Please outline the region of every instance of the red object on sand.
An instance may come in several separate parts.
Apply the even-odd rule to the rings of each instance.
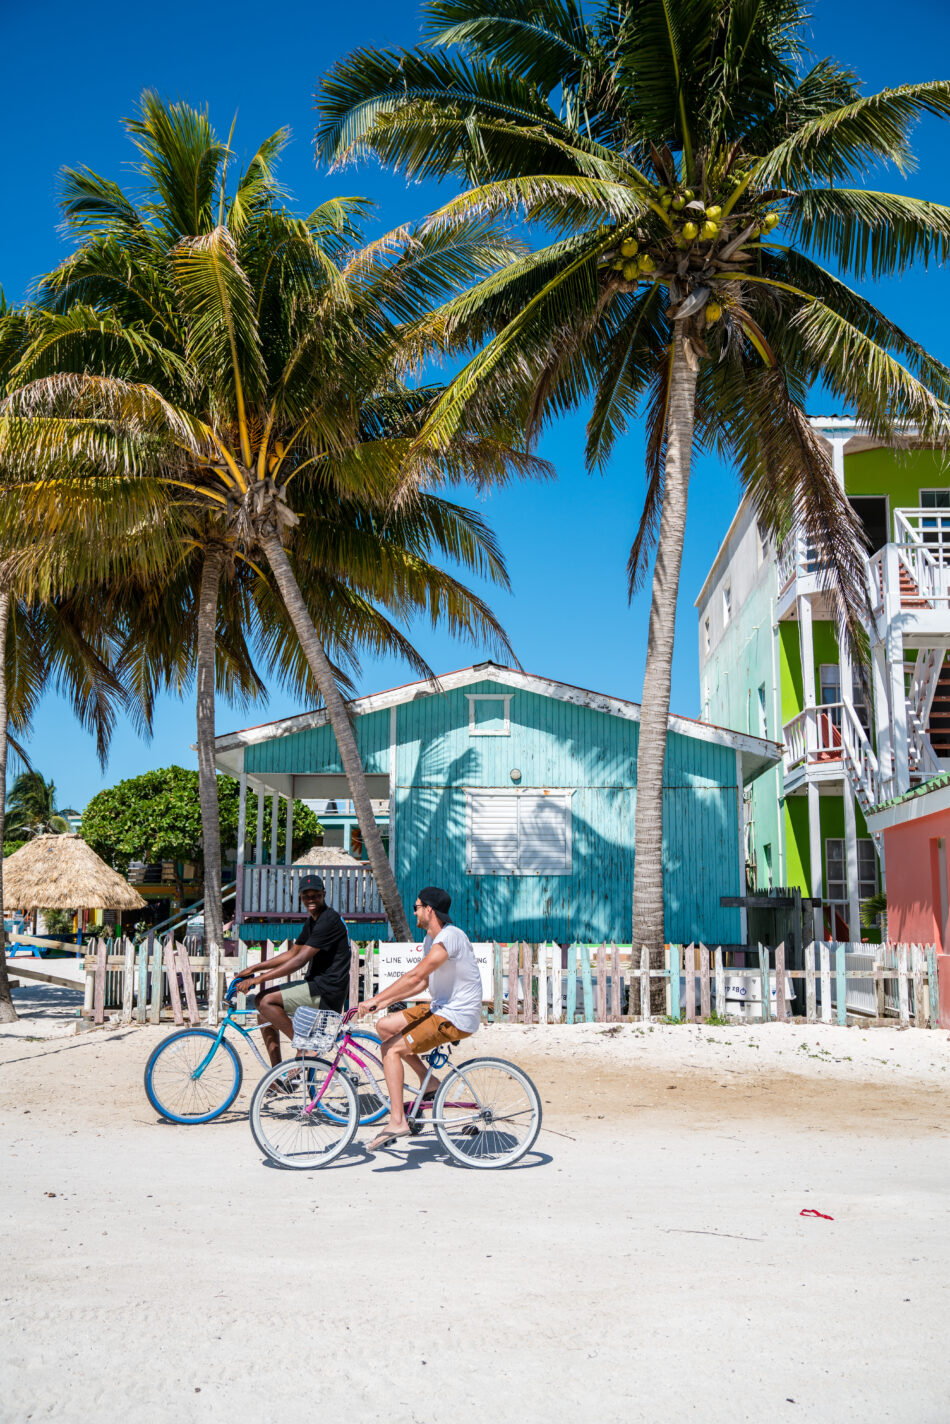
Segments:
[[[800,1211],[800,1216],[805,1217],[813,1217],[831,1221],[835,1220],[834,1217],[813,1209],[804,1209]]]

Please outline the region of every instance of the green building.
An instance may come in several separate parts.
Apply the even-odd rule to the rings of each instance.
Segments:
[[[759,524],[748,496],[741,502],[697,599],[702,718],[784,743],[782,762],[746,789],[745,830],[747,881],[752,889],[791,884],[823,903],[815,924],[816,936],[838,940],[861,940],[859,903],[882,887],[881,851],[865,824],[865,809],[950,766],[950,635],[950,486],[942,455],[907,438],[899,447],[885,447],[853,420],[838,417],[811,421],[868,536],[867,573],[870,600],[868,702],[835,623],[818,559],[796,527],[778,547]]]

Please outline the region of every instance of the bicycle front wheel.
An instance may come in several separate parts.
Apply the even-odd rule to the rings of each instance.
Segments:
[[[442,1082],[435,1101],[433,1117],[436,1134],[451,1158],[465,1167],[490,1169],[513,1165],[531,1149],[540,1131],[542,1115],[541,1100],[531,1078],[513,1064],[494,1058],[476,1058],[457,1066]]]
[[[243,1075],[241,1060],[231,1043],[222,1038],[210,1061],[202,1067],[214,1045],[218,1034],[206,1029],[186,1029],[168,1036],[152,1053],[145,1068],[144,1085],[149,1101],[159,1114],[178,1124],[197,1124],[211,1121],[225,1112],[232,1104],[240,1091]]]
[[[324,1167],[337,1158],[353,1141],[359,1122],[359,1109],[353,1084],[326,1059],[291,1059],[270,1069],[261,1080],[252,1096],[249,1117],[252,1132],[258,1146],[272,1161],[285,1168],[303,1170]]]

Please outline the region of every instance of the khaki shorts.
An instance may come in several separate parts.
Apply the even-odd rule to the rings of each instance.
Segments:
[[[403,1037],[416,1054],[426,1053],[444,1044],[456,1043],[472,1035],[460,1030],[446,1018],[432,1012],[427,1002],[414,1005],[403,1011],[407,1024],[403,1032]]]
[[[283,1009],[291,1017],[296,1009],[303,1007],[312,1008],[316,1010],[322,1007],[319,995],[311,997],[309,981],[298,981],[285,985],[266,986],[258,996],[258,1003],[263,996],[279,994]]]

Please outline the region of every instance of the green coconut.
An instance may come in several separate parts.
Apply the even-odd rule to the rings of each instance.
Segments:
[[[722,314],[722,308],[720,304],[714,301],[707,302],[705,310],[705,317],[707,324],[713,324],[721,318]]]
[[[710,241],[714,239],[718,236],[720,229],[717,222],[710,220],[705,221],[701,230],[701,238],[705,241]]]
[[[688,241],[693,241],[699,236],[699,228],[697,224],[691,221],[687,221],[682,228],[682,236]]]
[[[620,251],[622,257],[627,258],[635,256],[639,249],[638,241],[634,238],[628,237],[621,242]]]
[[[639,273],[639,266],[637,260],[629,260],[622,263],[622,271],[625,280],[631,282],[636,281]]]

